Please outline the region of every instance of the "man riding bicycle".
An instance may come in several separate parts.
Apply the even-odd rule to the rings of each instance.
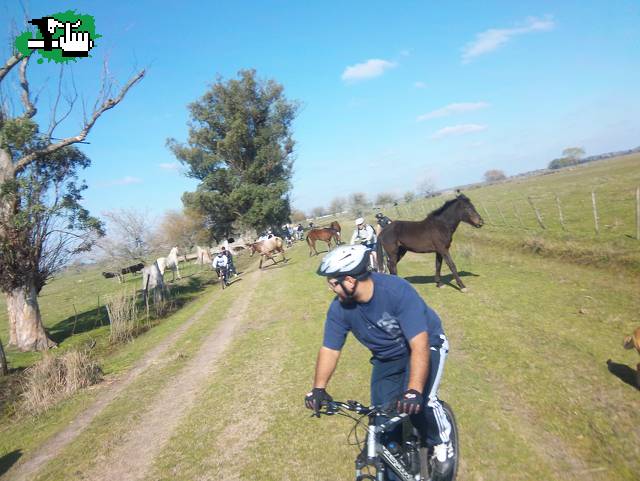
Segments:
[[[212,264],[214,269],[215,269],[218,276],[221,280],[223,282],[227,285],[229,285],[228,278],[228,258],[221,249],[213,260]]]
[[[238,274],[233,261],[233,256],[230,249],[226,249],[226,247],[222,245],[221,249],[221,253],[227,258],[227,265],[228,275],[230,276],[235,274],[237,278]]]
[[[402,278],[368,271],[369,251],[362,245],[338,246],[324,257],[317,271],[319,275],[327,277],[328,286],[336,295],[328,310],[325,323],[323,344],[318,353],[313,388],[305,397],[305,406],[317,412],[323,403],[332,399],[325,389],[337,365],[347,335],[350,331],[372,353],[371,402],[376,406],[388,404],[396,400],[397,411],[411,415],[411,420],[428,446],[434,446],[434,471],[444,478],[453,468],[453,447],[450,440],[451,427],[437,395],[448,350],[448,343],[439,317],[422,299],[412,286]]]
[[[376,246],[377,237],[375,231],[371,225],[365,223],[364,218],[360,217],[355,220],[356,228],[352,235],[350,244],[361,244],[371,250],[372,263],[375,267],[377,265]]]

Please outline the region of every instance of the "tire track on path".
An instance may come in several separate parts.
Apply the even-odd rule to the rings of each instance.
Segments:
[[[113,479],[130,481],[143,479],[153,464],[154,459],[163,449],[186,414],[190,411],[199,395],[206,387],[206,381],[217,368],[219,359],[233,339],[235,334],[243,325],[242,321],[252,298],[261,273],[255,271],[246,277],[242,287],[247,294],[236,299],[233,303],[228,314],[219,325],[204,341],[201,348],[175,379],[171,381],[148,408],[135,426],[131,426],[128,436],[113,450],[96,459],[96,468],[91,472],[82,474],[82,479],[90,479],[94,481],[112,481]]]
[[[146,354],[134,366],[124,377],[116,379],[98,393],[94,402],[71,422],[68,426],[47,440],[24,462],[13,467],[6,475],[8,480],[23,481],[28,481],[34,478],[37,472],[48,462],[57,457],[60,452],[80,435],[101,412],[122,392],[129,386],[144,372],[151,366],[158,362],[187,330],[206,313],[210,310],[211,306],[217,299],[218,291],[213,290],[211,294],[212,298],[190,318]]]

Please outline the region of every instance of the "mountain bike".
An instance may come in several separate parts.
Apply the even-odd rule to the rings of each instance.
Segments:
[[[223,290],[229,285],[228,282],[228,268],[226,267],[217,267],[216,270],[218,277],[219,278],[222,290]]]
[[[451,426],[450,439],[454,450],[453,467],[444,478],[434,471],[433,449],[426,446],[421,442],[417,431],[411,424],[408,414],[400,414],[381,407],[372,406],[368,407],[356,401],[351,400],[346,402],[332,401],[324,404],[317,415],[341,415],[354,420],[355,424],[349,436],[355,434],[355,444],[360,450],[355,462],[356,481],[387,481],[390,469],[401,481],[455,481],[457,473],[459,456],[458,439],[458,432],[453,411],[447,403],[440,401]],[[385,434],[394,431],[399,424],[403,425],[401,443],[391,440],[387,440]],[[359,439],[358,432],[359,427],[366,429],[366,440]],[[389,418],[384,423],[376,423],[379,417]],[[364,417],[369,418],[366,427],[363,422]],[[360,417],[352,416],[351,412],[356,413]]]

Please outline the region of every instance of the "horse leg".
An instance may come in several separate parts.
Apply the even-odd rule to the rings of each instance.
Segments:
[[[389,273],[393,275],[397,275],[398,248],[395,244],[392,249],[388,249],[383,243],[383,249],[387,252],[388,260],[388,265]]]
[[[264,261],[264,255],[261,255],[260,258],[259,269],[262,269],[263,259]]]
[[[461,292],[466,292],[467,290],[460,277],[457,270],[455,265],[448,251],[443,254],[444,259],[452,273],[457,283],[460,288]]]
[[[443,285],[441,281],[441,270],[442,262],[443,258],[441,254],[436,252],[435,267],[435,275],[436,287],[443,287]]]

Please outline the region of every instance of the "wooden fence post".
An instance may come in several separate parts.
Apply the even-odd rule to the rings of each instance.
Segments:
[[[640,241],[640,187],[637,187],[636,192],[636,239]]]
[[[7,363],[6,358],[1,340],[0,341],[0,375],[7,375],[8,373],[8,367]]]
[[[593,190],[591,194],[592,200],[593,213],[594,217],[595,229],[596,233],[599,233],[599,222],[597,210],[596,200],[596,196],[594,191]]]
[[[513,207],[514,211],[519,222],[521,226],[521,227],[526,228],[518,211],[516,203],[514,201]]]
[[[493,222],[488,211],[482,202],[481,204],[480,202],[481,207],[482,207],[486,214],[487,218],[489,224],[493,224]]]
[[[500,215],[505,226],[509,226],[508,225],[501,209],[499,205],[497,205],[497,208]]]
[[[540,213],[534,203],[532,198],[531,197],[527,197],[528,201],[532,208],[536,216],[538,223],[542,229],[546,229],[545,225],[544,224]]]
[[[557,194],[555,196],[559,214],[559,219],[561,226],[563,230],[566,230],[566,227],[565,227],[563,214],[559,197]]]

